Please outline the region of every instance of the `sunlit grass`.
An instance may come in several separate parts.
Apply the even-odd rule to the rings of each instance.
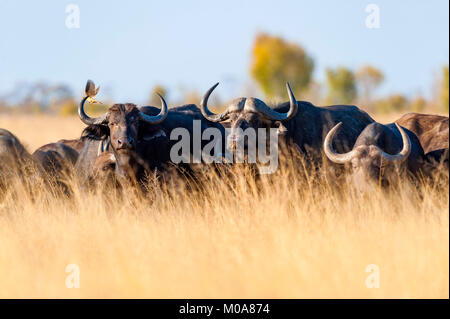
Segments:
[[[33,178],[33,197],[17,178],[0,200],[0,297],[64,297],[237,298],[397,298],[449,298],[449,218],[448,175],[445,171],[440,186],[436,186],[437,179],[425,182],[412,192],[406,182],[390,192],[376,190],[368,196],[360,196],[348,185],[326,174],[303,168],[304,163],[299,160],[282,167],[276,175],[253,180],[245,169],[238,168],[221,177],[213,171],[206,171],[201,178],[203,187],[184,187],[180,185],[154,186],[144,197],[125,191],[126,197],[98,188],[93,191],[82,190],[72,182],[73,195],[69,199],[55,194],[51,187]],[[61,138],[77,137],[81,126],[76,120],[50,118],[36,124],[33,118],[10,122],[5,126],[2,118],[0,126],[12,130],[32,150],[39,145]],[[77,264],[80,268],[81,289],[70,289],[65,286],[67,264]],[[380,270],[380,288],[368,289],[365,284],[368,274],[365,270],[368,264],[377,264]]]

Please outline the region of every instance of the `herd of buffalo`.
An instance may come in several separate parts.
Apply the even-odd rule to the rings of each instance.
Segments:
[[[0,128],[0,186],[8,185],[8,177],[19,174],[23,178],[27,178],[26,167],[36,167],[46,175],[56,179],[71,170],[82,180],[98,180],[113,176],[119,183],[132,180],[139,183],[143,182],[148,173],[163,172],[169,167],[183,167],[184,171],[190,169],[190,163],[174,163],[171,158],[171,150],[176,141],[170,138],[173,129],[182,128],[193,134],[195,121],[200,124],[201,132],[213,127],[223,133],[222,145],[226,146],[240,139],[247,129],[276,129],[279,143],[283,143],[286,149],[303,155],[319,167],[326,161],[332,166],[339,167],[347,164],[344,175],[361,191],[372,184],[388,186],[392,176],[416,179],[422,176],[431,176],[434,169],[448,169],[449,117],[427,114],[409,113],[390,124],[381,124],[356,106],[340,105],[317,107],[310,103],[296,100],[290,86],[286,84],[289,101],[272,107],[257,98],[239,98],[231,102],[221,114],[211,112],[208,100],[218,83],[208,90],[200,103],[200,107],[192,104],[169,108],[161,95],[161,107],[146,106],[140,107],[130,103],[112,105],[106,113],[98,117],[91,117],[85,111],[85,103],[100,103],[94,99],[99,90],[90,79],[86,85],[86,95],[81,101],[78,109],[79,119],[88,126],[82,131],[80,138],[71,140],[64,139],[40,147],[30,155],[14,134]],[[197,143],[204,145],[208,142],[191,140],[192,144]],[[203,168],[210,164],[203,163]]]

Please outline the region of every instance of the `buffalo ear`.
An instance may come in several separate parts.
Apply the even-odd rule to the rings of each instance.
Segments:
[[[275,127],[277,127],[277,134],[280,136],[285,136],[287,134],[288,130],[283,124],[281,121],[276,121],[275,123]]]

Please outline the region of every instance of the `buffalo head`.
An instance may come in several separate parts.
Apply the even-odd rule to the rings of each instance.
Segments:
[[[146,114],[138,107],[134,104],[129,103],[123,104],[115,104],[109,108],[106,113],[98,117],[91,117],[86,114],[84,108],[86,101],[93,103],[99,103],[94,98],[99,90],[90,79],[86,85],[86,95],[82,100],[77,111],[82,122],[88,125],[103,125],[108,126],[109,130],[110,145],[117,161],[116,172],[121,176],[133,176],[134,166],[138,164],[136,161],[137,155],[137,147],[139,135],[139,127],[145,123],[154,125],[163,122],[168,114],[168,107],[163,97],[158,94],[162,104],[160,114],[153,116]]]
[[[244,146],[247,147],[245,140],[245,132],[247,128],[252,128],[256,131],[261,128],[277,128],[279,133],[284,133],[285,129],[281,122],[286,121],[294,117],[298,109],[297,103],[293,93],[288,83],[286,85],[290,103],[290,107],[288,113],[280,113],[266,105],[264,102],[256,98],[240,98],[236,99],[230,103],[225,111],[219,114],[215,114],[208,109],[208,100],[213,90],[217,87],[219,83],[217,83],[206,92],[201,102],[201,112],[205,118],[212,122],[220,122],[224,127],[228,129],[228,134],[226,143],[228,148],[231,150],[238,140],[244,140]]]
[[[343,122],[340,122],[329,131],[323,143],[324,152],[328,159],[335,163],[342,164],[351,164],[351,172],[349,176],[349,182],[355,185],[356,188],[361,191],[368,191],[372,185],[376,185],[387,186],[391,181],[391,177],[398,177],[398,172],[406,168],[403,164],[408,158],[411,152],[411,142],[406,132],[396,123],[395,124],[401,135],[402,145],[402,149],[396,154],[388,154],[372,141],[371,134],[366,134],[366,129],[362,132],[355,143],[353,149],[349,152],[341,154],[336,152],[333,147],[333,139]]]

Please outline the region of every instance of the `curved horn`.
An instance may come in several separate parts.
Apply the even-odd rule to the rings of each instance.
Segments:
[[[286,121],[294,117],[298,110],[298,105],[294,95],[288,82],[287,81],[286,86],[288,92],[290,103],[290,108],[288,112],[286,113],[280,113],[271,108],[265,104],[259,104],[257,110],[269,118],[269,119],[277,121]]]
[[[225,119],[225,117],[227,113],[226,111],[220,114],[215,114],[209,110],[207,105],[209,97],[213,91],[219,84],[219,82],[218,82],[209,89],[205,94],[202,99],[200,103],[200,107],[202,115],[208,120],[212,122],[219,122]]]
[[[336,153],[332,145],[333,139],[338,130],[342,124],[342,122],[340,122],[332,128],[328,133],[324,141],[323,146],[325,154],[328,158],[330,160],[335,163],[341,164],[345,164],[351,160],[355,153],[353,150],[349,152],[342,154]]]
[[[151,116],[146,114],[140,110],[139,115],[141,119],[151,124],[158,124],[162,122],[167,118],[168,114],[168,109],[167,104],[163,97],[158,93],[156,93],[159,97],[161,101],[161,110],[159,114],[154,116]]]
[[[409,138],[406,132],[396,123],[395,124],[396,126],[400,133],[401,133],[403,146],[401,151],[398,154],[394,155],[388,154],[381,150],[381,155],[385,161],[392,163],[400,163],[406,160],[411,152],[411,143]]]
[[[85,113],[84,107],[86,100],[90,103],[102,103],[97,101],[94,98],[97,94],[100,88],[101,87],[95,88],[94,82],[88,79],[85,90],[86,95],[82,100],[79,105],[78,110],[78,114],[82,122],[88,125],[95,124],[102,124],[106,123],[107,113],[103,114],[102,116],[93,118],[89,116]]]

